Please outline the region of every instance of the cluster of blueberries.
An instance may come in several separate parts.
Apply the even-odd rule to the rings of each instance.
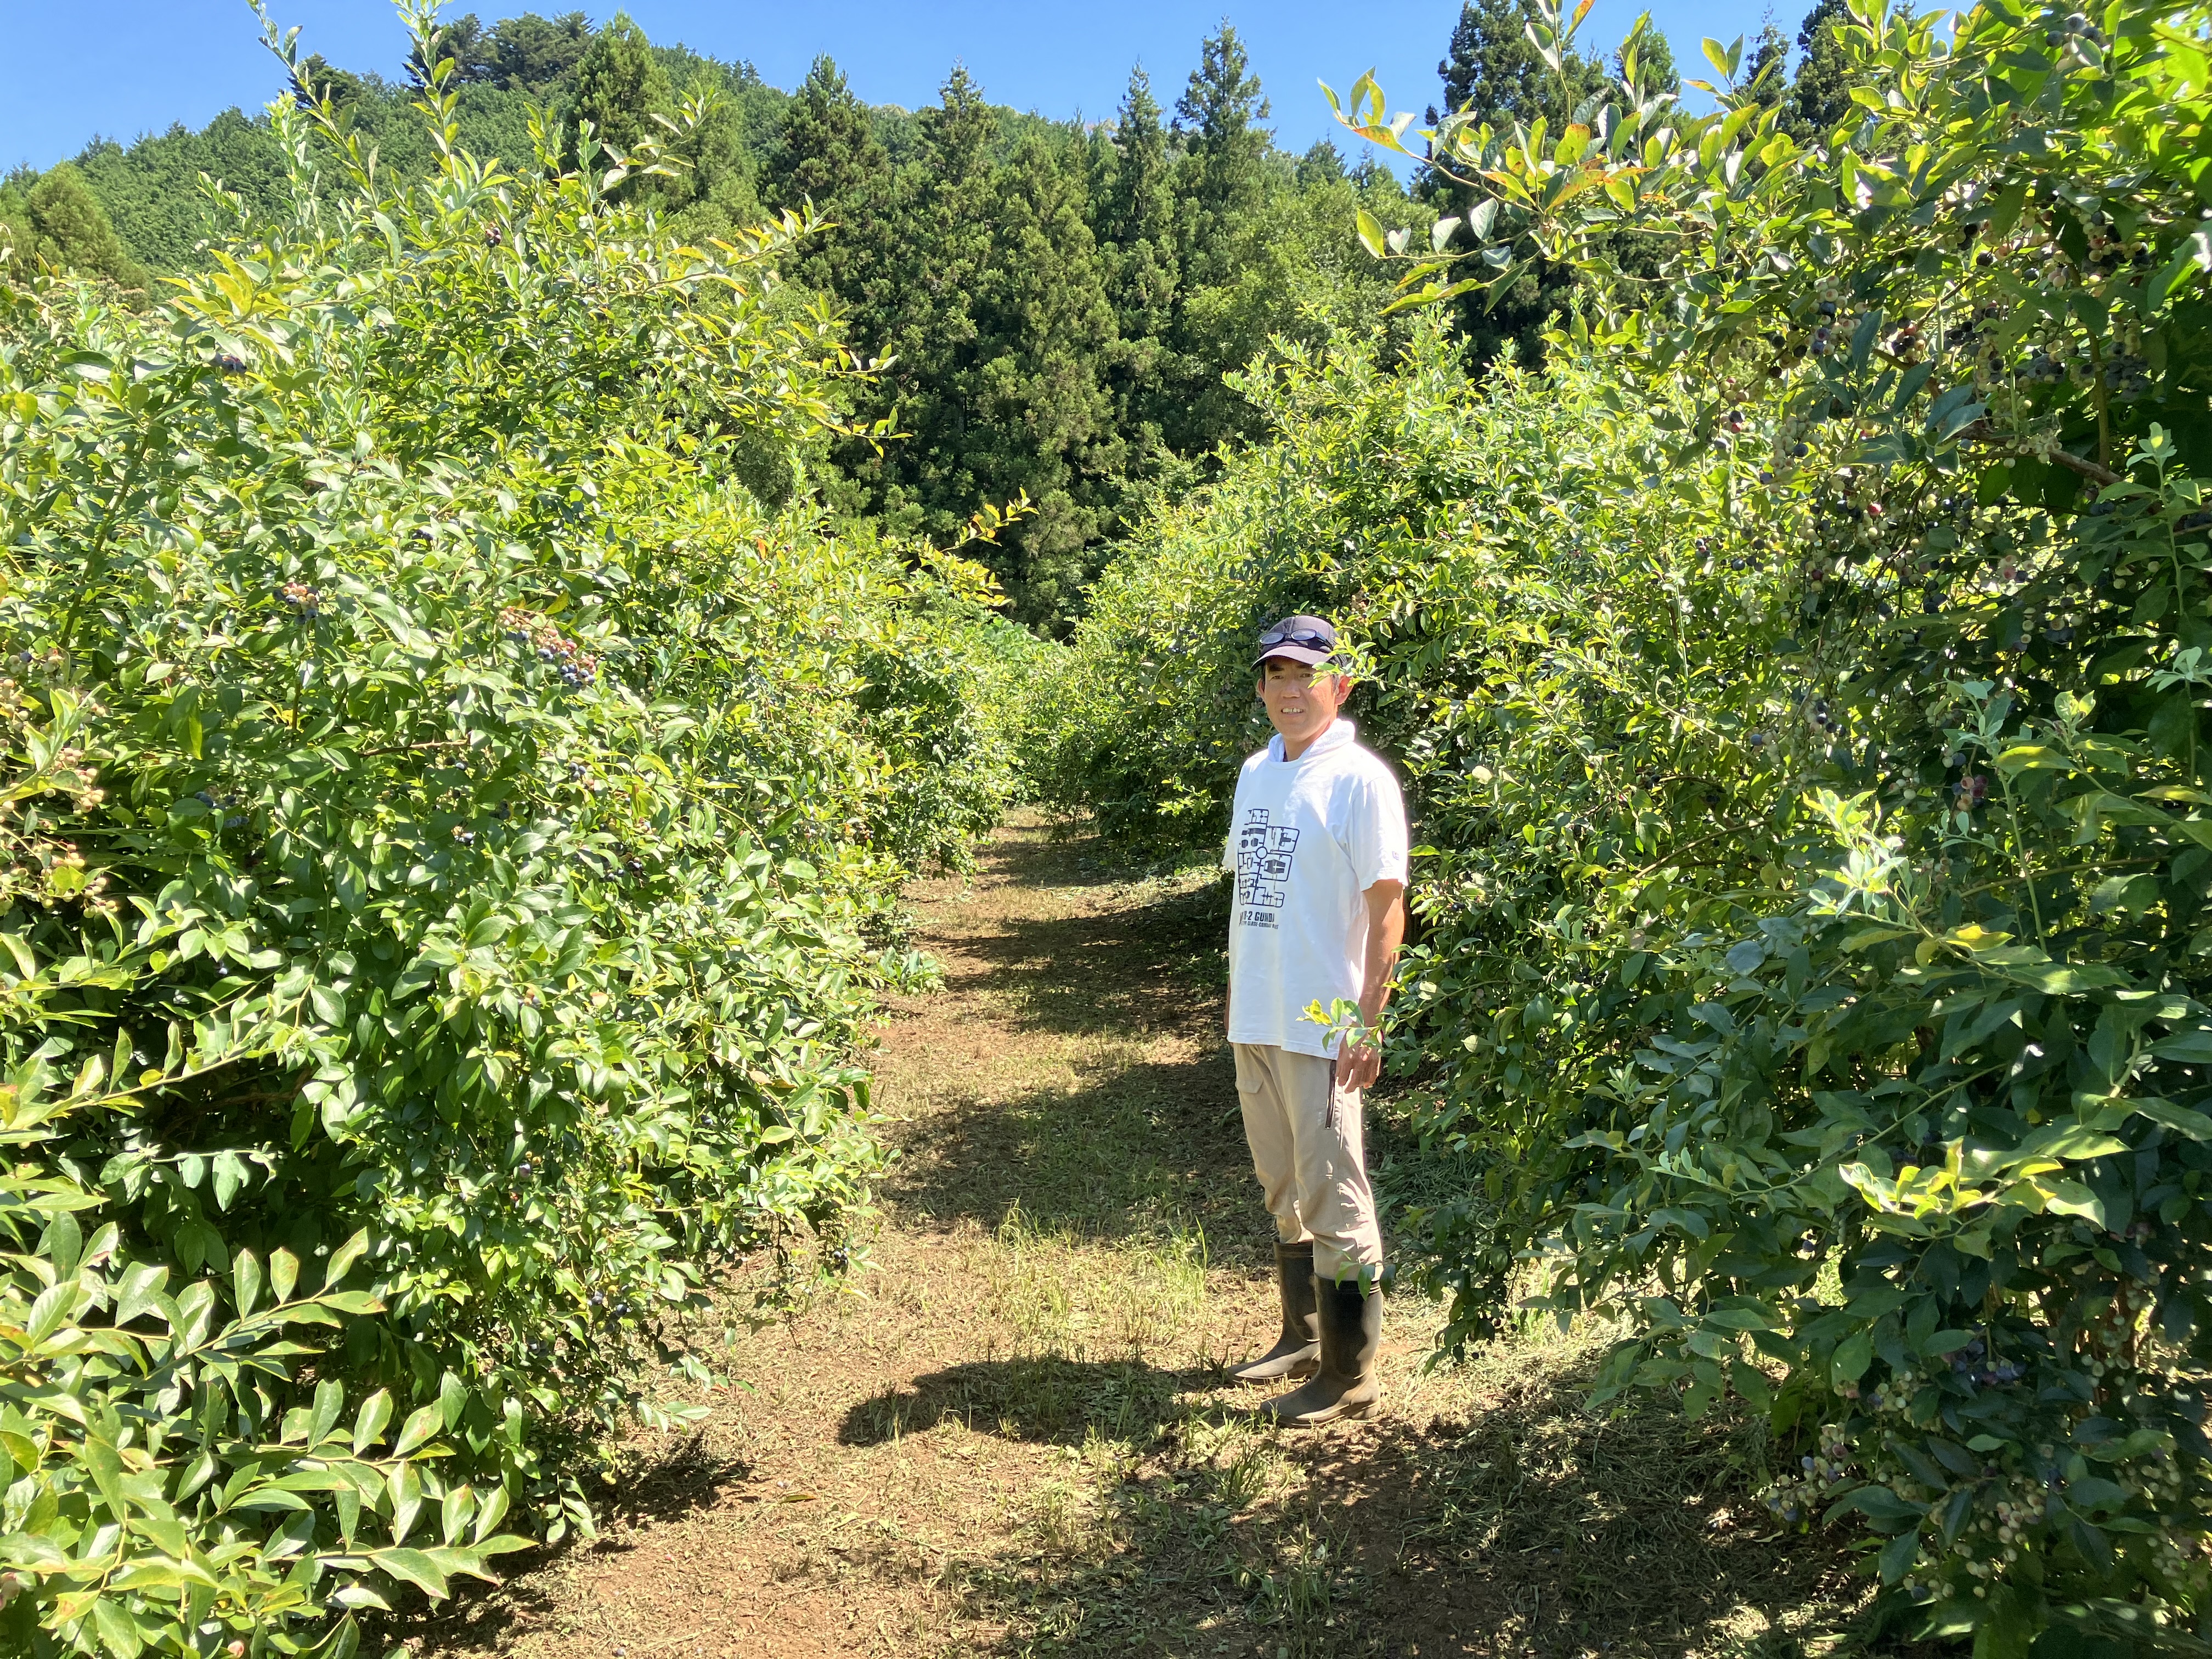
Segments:
[[[1982,1339],[1975,1338],[1952,1355],[1951,1366],[1954,1376],[1977,1386],[2003,1386],[2017,1382],[2025,1375],[2025,1367],[2016,1362],[2007,1360],[1987,1364],[1988,1352]]]
[[[2089,17],[2083,12],[2077,11],[2068,15],[2045,33],[2046,44],[2054,47],[2063,46],[2071,37],[2081,37],[2095,45],[2104,45],[2106,38],[2102,31],[2093,24]]]
[[[2103,364],[2102,379],[2105,387],[2124,399],[2133,400],[2149,395],[2154,385],[2147,360],[2138,354],[2118,349]],[[2068,377],[2068,364],[2039,346],[2021,367],[2020,379],[2030,383],[2055,383]],[[2085,382],[2092,371],[2085,360],[2077,366]]]
[[[1834,349],[1832,331],[1838,325],[1838,307],[1834,301],[1824,300],[1820,302],[1819,310],[1821,319],[1814,329],[1809,349],[1814,357],[1825,357]]]
[[[2104,363],[2104,378],[2106,387],[2124,399],[2133,400],[2148,395],[2153,385],[2147,360],[2136,354],[2116,350]]]
[[[596,682],[599,660],[562,634],[550,619],[512,605],[502,610],[500,622],[508,638],[532,646],[540,659],[556,665],[561,682],[571,690],[585,689]]]
[[[292,610],[301,621],[312,620],[319,616],[323,596],[318,589],[305,582],[292,580],[278,584],[276,591],[281,602]]]
[[[1815,517],[1815,532],[1824,539],[1850,539],[1862,521],[1872,526],[1885,516],[1885,508],[1879,501],[1870,501],[1863,504],[1844,496],[1818,502]]]
[[[215,793],[206,790],[201,790],[195,793],[195,797],[221,817],[222,825],[225,829],[240,827],[248,821],[245,815],[227,815],[224,810],[234,804],[232,797]]]
[[[1858,1478],[1849,1440],[1840,1424],[1828,1423],[1821,1426],[1817,1451],[1800,1457],[1801,1475],[1778,1478],[1759,1496],[1767,1509],[1781,1521],[1793,1523],[1815,1509],[1819,1500],[1833,1487]]]

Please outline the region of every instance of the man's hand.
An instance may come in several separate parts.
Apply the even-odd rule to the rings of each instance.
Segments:
[[[1365,891],[1368,915],[1364,977],[1359,1005],[1363,1025],[1370,1031],[1379,1026],[1404,934],[1403,884],[1391,878],[1377,881]],[[1379,1078],[1382,1059],[1377,1043],[1347,1037],[1340,1048],[1337,1080],[1344,1087],[1364,1091]]]
[[[1341,1044],[1337,1069],[1339,1086],[1355,1091],[1364,1091],[1379,1078],[1382,1057],[1377,1046],[1347,1036]]]

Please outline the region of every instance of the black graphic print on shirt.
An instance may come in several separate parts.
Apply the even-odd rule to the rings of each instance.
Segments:
[[[1279,927],[1277,914],[1285,902],[1285,885],[1292,870],[1300,831],[1294,827],[1272,824],[1267,807],[1249,807],[1239,834],[1236,871],[1239,925],[1272,928]]]

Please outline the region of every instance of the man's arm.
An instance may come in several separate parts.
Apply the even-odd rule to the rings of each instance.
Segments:
[[[1367,925],[1364,976],[1358,1003],[1363,1024],[1370,1030],[1378,1024],[1386,1004],[1405,930],[1404,882],[1383,878],[1366,889]],[[1346,1087],[1365,1090],[1380,1076],[1380,1048],[1369,1043],[1346,1043],[1340,1057],[1339,1080]]]

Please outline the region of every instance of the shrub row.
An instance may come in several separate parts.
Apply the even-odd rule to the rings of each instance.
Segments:
[[[1785,1525],[1861,1524],[1890,1610],[1989,1654],[2197,1643],[2212,1602],[2205,1550],[2212,1066],[2212,818],[2205,758],[2206,475],[2203,9],[2123,1],[2091,16],[1990,1],[1957,23],[1869,15],[1844,28],[1855,112],[1814,146],[1798,146],[1747,88],[1696,118],[1632,83],[1613,88],[1559,135],[1447,121],[1431,142],[1493,200],[1411,273],[1409,295],[1518,280],[1531,258],[1579,262],[1603,299],[1561,332],[1557,377],[1456,386],[1431,350],[1385,375],[1349,353],[1295,363],[1276,382],[1274,442],[1233,464],[1212,495],[1158,519],[1103,586],[1060,689],[1042,705],[1048,788],[1136,831],[1204,841],[1218,831],[1235,753],[1254,737],[1243,640],[1267,611],[1331,610],[1354,629],[1371,683],[1364,720],[1408,772],[1425,848],[1393,1050],[1433,1141],[1481,1159],[1480,1189],[1416,1218],[1398,1245],[1451,1302],[1448,1344],[1486,1337],[1534,1273],[1534,1305],[1627,1320],[1599,1390],[1663,1387],[1700,1410],[1731,1390],[1771,1411],[1789,1459],[1766,1498]],[[1395,143],[1370,82],[1347,106],[1368,136]],[[1551,11],[1540,46],[1572,32]]]
[[[356,1628],[319,1616],[385,1603],[396,1583],[437,1595],[502,1553],[591,1522],[577,1478],[596,1438],[633,1413],[662,1423],[648,1374],[689,1358],[676,1328],[737,1261],[807,1247],[834,1266],[875,1165],[857,1037],[876,988],[916,965],[894,949],[896,886],[918,862],[957,857],[1004,799],[1010,752],[994,712],[1026,658],[972,565],[836,535],[805,501],[770,511],[730,477],[830,428],[850,365],[827,321],[781,299],[769,272],[797,221],[727,247],[684,247],[621,201],[625,162],[586,145],[583,171],[562,172],[550,134],[536,174],[504,177],[454,149],[444,72],[422,101],[443,159],[431,180],[395,194],[337,122],[272,110],[294,171],[288,216],[240,229],[165,301],[133,313],[81,284],[0,286],[0,1134],[9,1152],[0,1181],[0,1645],[20,1653],[349,1652]]]

